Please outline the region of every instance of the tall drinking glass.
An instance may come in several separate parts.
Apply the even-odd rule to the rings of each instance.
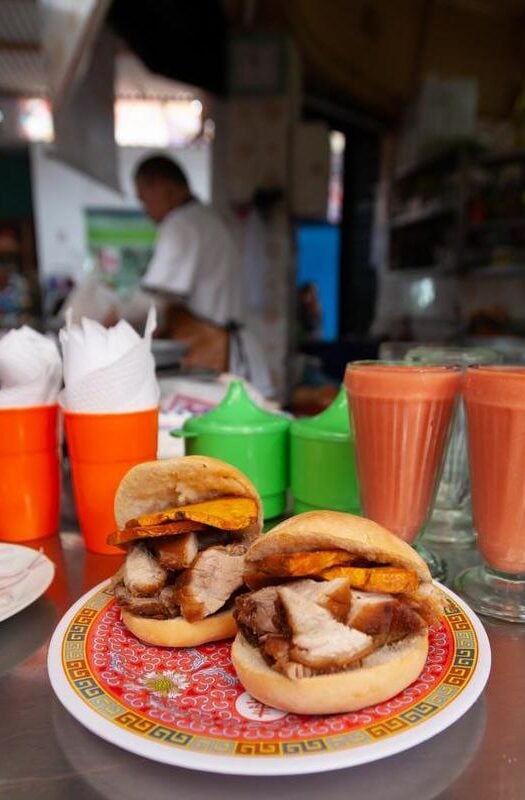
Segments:
[[[431,517],[425,529],[424,538],[425,542],[452,545],[461,547],[471,545],[475,540],[475,534],[472,522],[465,411],[463,401],[459,398],[452,424],[442,470]],[[469,365],[499,363],[503,360],[497,351],[485,347],[433,346],[427,345],[413,348],[406,352],[404,359],[407,363],[429,365],[459,365],[464,371]]]
[[[409,543],[413,543],[422,531],[431,510],[448,432],[461,382],[461,369],[455,366],[419,366],[398,362],[373,361],[363,362],[351,362],[346,368],[345,381],[355,431],[356,455],[362,506],[366,516],[382,525]],[[434,577],[444,578],[444,564],[418,541],[415,546],[426,561]]]
[[[466,408],[473,518],[478,535],[478,542],[484,565],[467,569],[456,578],[457,589],[477,611],[483,614],[515,622],[525,622],[525,366],[476,366],[468,369],[464,380],[464,400]]]

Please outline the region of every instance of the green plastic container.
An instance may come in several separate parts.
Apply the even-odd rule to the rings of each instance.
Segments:
[[[218,458],[237,467],[251,479],[260,494],[265,520],[283,514],[286,509],[287,493],[289,481],[288,442],[290,422],[286,417],[265,411],[254,404],[247,393],[242,381],[233,381],[221,403],[214,409],[200,416],[186,420],[182,431],[171,431],[172,435],[185,437],[185,451],[187,455],[200,454]]]
[[[317,509],[330,509],[360,514],[359,489],[356,466],[354,437],[351,425],[346,393],[343,386],[328,409],[313,417],[300,419],[293,422],[290,429],[291,455],[291,487],[294,504],[294,514]]]

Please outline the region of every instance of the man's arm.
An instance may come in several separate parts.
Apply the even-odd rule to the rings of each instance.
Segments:
[[[148,287],[147,289],[141,288],[137,289],[129,298],[119,299],[118,307],[113,310],[115,319],[104,324],[114,324],[120,318],[124,318],[137,329],[142,327],[152,304],[156,307],[158,323],[155,334],[155,338],[170,338],[169,328],[174,313],[185,306],[185,298],[168,291]]]

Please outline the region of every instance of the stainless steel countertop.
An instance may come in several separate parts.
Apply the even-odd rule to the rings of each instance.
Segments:
[[[348,800],[353,797],[362,800],[425,800],[429,798],[491,800],[522,800],[525,796],[525,744],[523,737],[525,714],[525,626],[483,620],[492,646],[493,667],[486,690],[469,712],[441,734],[404,753],[363,766],[326,773],[294,777],[247,778],[216,775],[162,765],[125,752],[90,733],[65,711],[52,692],[46,669],[47,646],[54,627],[71,604],[86,591],[115,572],[119,558],[87,554],[78,533],[64,533],[45,542],[45,552],[57,564],[57,576],[47,593],[30,607],[0,624],[0,797],[9,800],[101,800],[150,800],[211,800],[245,800],[286,796],[290,800]],[[477,560],[477,554],[471,549],[448,556],[450,574]]]

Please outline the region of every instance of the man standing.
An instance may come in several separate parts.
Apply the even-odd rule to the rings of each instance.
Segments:
[[[239,324],[242,313],[240,259],[235,242],[222,220],[210,209],[193,197],[186,175],[177,163],[166,156],[159,155],[147,158],[138,165],[134,175],[137,193],[147,213],[158,225],[158,235],[153,257],[144,276],[138,305],[153,298],[161,316],[161,335],[187,343],[190,349],[182,366],[208,367],[222,371],[229,371],[248,379],[267,397],[273,395],[273,386],[262,349],[253,335]]]
[[[154,254],[142,282],[142,288],[162,298],[170,305],[182,306],[202,321],[222,326],[239,321],[241,312],[241,284],[239,255],[232,237],[224,224],[216,214],[193,197],[185,174],[178,164],[166,156],[159,155],[147,158],[139,164],[135,172],[135,182],[137,193],[147,213],[158,226],[158,236]]]
[[[264,354],[256,338],[239,322],[242,318],[242,280],[239,254],[232,236],[220,218],[193,196],[186,176],[178,164],[166,156],[158,155],[144,159],[137,167],[134,175],[137,194],[149,215],[158,226],[158,234],[154,252],[139,289],[124,299],[102,284],[96,275],[90,276],[69,299],[66,308],[71,308],[74,319],[84,315],[96,319],[106,326],[115,324],[119,318],[125,318],[138,329],[142,327],[152,303],[156,306],[159,322],[157,333],[158,337],[175,339],[187,345],[189,350],[182,363],[183,367],[209,368],[221,372],[229,372],[249,380],[268,398],[274,395],[273,385]]]

